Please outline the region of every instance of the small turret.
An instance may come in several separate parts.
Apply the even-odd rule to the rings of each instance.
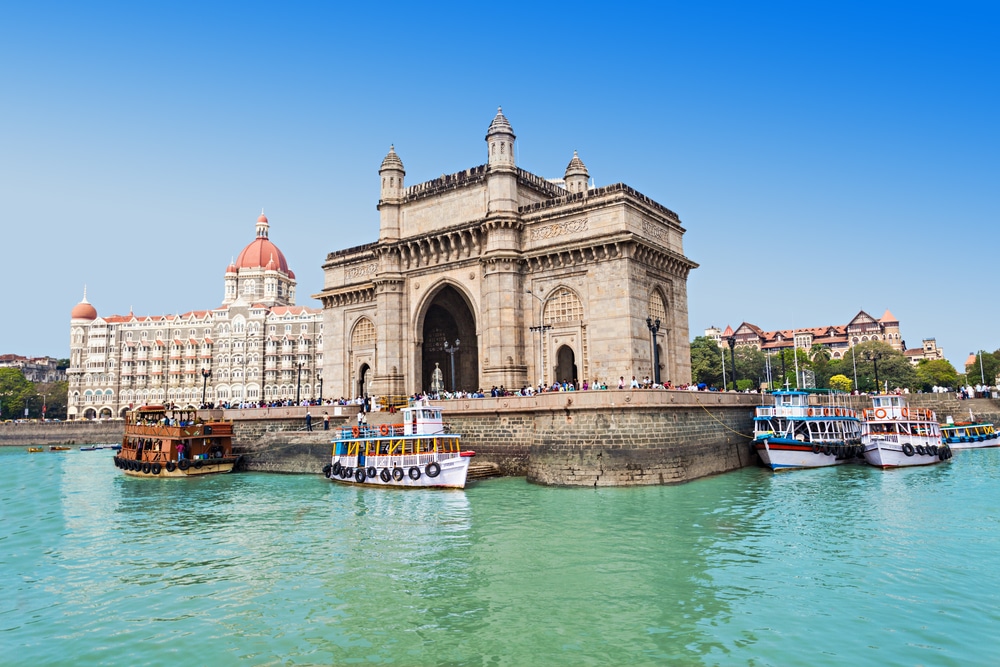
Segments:
[[[488,145],[488,164],[491,170],[502,168],[512,169],[515,167],[514,144],[516,137],[509,122],[503,114],[502,108],[498,107],[497,114],[491,123],[486,136],[486,141]]]
[[[394,145],[391,145],[388,153],[383,160],[379,170],[381,181],[381,194],[378,209],[380,213],[380,233],[379,237],[381,241],[394,241],[399,239],[399,208],[404,192],[404,182],[405,170],[401,160],[394,150]]]
[[[566,169],[564,178],[567,190],[572,193],[585,193],[588,189],[589,174],[583,162],[578,156],[577,151],[574,151],[574,154]]]

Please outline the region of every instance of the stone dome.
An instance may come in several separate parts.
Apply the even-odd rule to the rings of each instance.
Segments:
[[[395,170],[404,171],[404,167],[402,162],[398,155],[394,150],[394,145],[391,145],[390,150],[382,162],[379,171],[380,173],[387,170]]]

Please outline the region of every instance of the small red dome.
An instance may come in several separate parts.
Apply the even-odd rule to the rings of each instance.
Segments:
[[[71,311],[71,319],[93,320],[97,319],[98,315],[96,310],[84,297],[84,300],[77,304]]]
[[[267,217],[262,213],[257,220],[257,222],[262,223],[267,223],[268,221]]]

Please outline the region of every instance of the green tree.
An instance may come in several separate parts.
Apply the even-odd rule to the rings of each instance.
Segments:
[[[919,385],[915,369],[903,353],[880,341],[868,341],[854,346],[854,359],[857,366],[858,388],[863,391],[876,391],[876,374],[881,385],[877,390],[882,391],[887,387],[890,391],[896,388],[918,389]]]
[[[828,382],[829,388],[846,393],[851,393],[853,382],[846,376],[842,374],[838,374],[831,377]]]
[[[957,388],[959,380],[959,375],[950,362],[946,360],[920,360],[916,368],[916,376],[919,389],[928,393],[935,386],[940,387]]]
[[[738,346],[735,351],[738,388],[742,390],[759,387],[766,381],[766,355],[759,349],[748,346]],[[748,383],[744,386],[743,380]]]
[[[975,353],[976,358],[973,364],[968,365],[965,369],[969,383],[973,385],[983,383],[987,385],[995,385],[997,376],[1000,371],[1000,350],[990,353],[982,350]]]
[[[39,383],[35,385],[35,393],[42,396],[46,407],[45,418],[65,420],[67,411],[68,381],[49,383]],[[33,399],[30,403],[30,411],[29,416],[41,418],[41,404],[36,405],[37,401]]]
[[[697,336],[690,346],[692,376],[694,383],[704,383],[711,386],[722,387],[722,363],[721,358],[722,350],[713,339],[705,336]]]
[[[25,378],[21,370],[16,368],[0,368],[0,419],[15,419],[23,417],[25,404],[35,393],[34,385]]]

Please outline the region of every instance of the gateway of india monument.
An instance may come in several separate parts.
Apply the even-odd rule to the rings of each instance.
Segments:
[[[686,277],[697,265],[683,254],[681,221],[673,211],[622,183],[590,189],[588,170],[575,152],[561,181],[547,180],[519,168],[515,161],[515,133],[500,109],[486,132],[487,163],[406,188],[404,164],[392,147],[380,166],[379,240],[328,254],[324,265],[324,288],[314,297],[322,301],[324,378],[330,395],[401,396],[434,389],[489,392],[493,386],[515,390],[530,384],[601,382],[617,389],[619,376],[656,377],[653,360],[658,360],[660,381],[678,384],[690,382]]]

